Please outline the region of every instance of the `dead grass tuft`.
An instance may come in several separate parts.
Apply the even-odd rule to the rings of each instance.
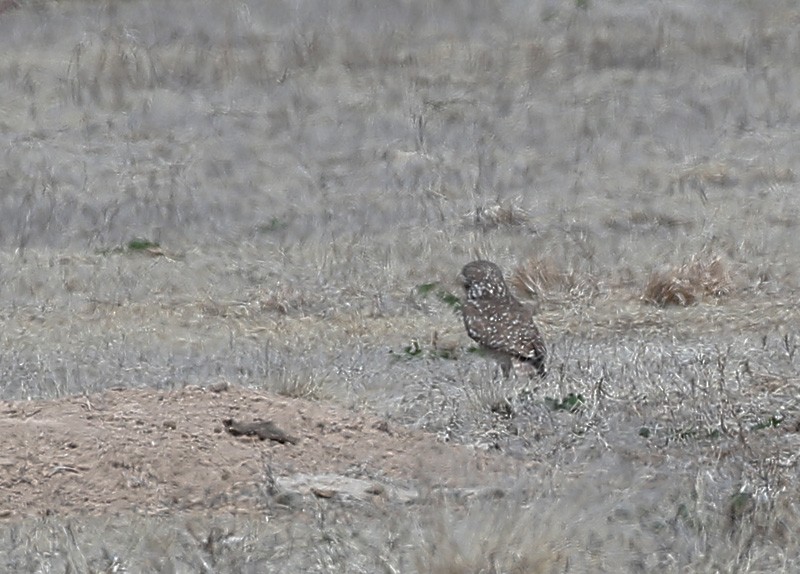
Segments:
[[[530,216],[526,210],[512,202],[500,202],[490,205],[478,206],[471,212],[467,215],[466,219],[475,227],[485,231],[501,228],[521,227],[526,226],[530,223]]]
[[[578,296],[594,293],[597,289],[596,283],[591,277],[570,269],[565,269],[563,265],[551,257],[531,257],[514,269],[510,281],[512,285],[520,292],[535,298],[542,298],[546,293],[563,292]]]
[[[284,373],[279,380],[275,382],[275,392],[279,395],[290,398],[297,398],[311,400],[320,400],[330,397],[326,391],[327,384],[325,379],[314,375],[313,373]]]
[[[693,257],[689,262],[681,266],[652,273],[645,287],[642,299],[646,302],[662,306],[671,305],[689,306],[695,303],[702,297],[719,297],[728,294],[732,287],[732,282],[726,267],[718,256],[708,259]]]
[[[253,295],[253,301],[261,312],[267,312],[276,313],[282,315],[289,315],[293,313],[300,312],[310,309],[316,302],[307,292],[293,287],[281,285],[268,289],[260,289]]]

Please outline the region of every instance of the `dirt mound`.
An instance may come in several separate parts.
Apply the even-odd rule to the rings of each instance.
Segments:
[[[115,512],[130,511],[153,514],[189,509],[215,509],[246,513],[276,503],[292,506],[308,495],[326,498],[341,496],[408,501],[416,498],[419,485],[469,489],[496,486],[517,474],[514,460],[493,453],[437,442],[433,435],[404,428],[387,421],[329,404],[288,398],[240,388],[209,389],[190,387],[177,391],[117,389],[89,396],[75,396],[58,400],[5,402],[0,405],[0,433],[4,438],[4,448],[0,456],[0,516]]]

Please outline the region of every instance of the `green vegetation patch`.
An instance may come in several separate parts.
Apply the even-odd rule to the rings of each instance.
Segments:
[[[129,241],[127,245],[127,251],[146,251],[151,252],[155,249],[160,249],[160,244],[146,239],[136,238]]]
[[[415,288],[415,293],[422,298],[433,296],[448,306],[456,313],[460,312],[462,305],[461,299],[449,291],[440,286],[439,282],[432,282],[419,285]]]
[[[440,348],[433,345],[425,346],[421,345],[417,339],[413,339],[409,344],[405,346],[399,351],[390,350],[390,355],[394,361],[422,359],[435,359],[456,360],[458,356],[454,349]]]
[[[553,411],[566,411],[572,413],[579,411],[585,405],[585,399],[582,394],[570,392],[564,397],[559,400],[559,398],[545,397],[544,401]]]
[[[774,415],[755,424],[750,429],[754,431],[769,428],[775,428],[779,426],[784,420],[784,416],[776,416]]]

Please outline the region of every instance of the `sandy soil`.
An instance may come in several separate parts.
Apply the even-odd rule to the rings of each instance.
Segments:
[[[438,442],[428,433],[401,428],[385,420],[325,404],[286,398],[236,387],[209,389],[189,387],[173,392],[122,389],[50,401],[3,402],[0,412],[0,429],[5,445],[0,462],[2,469],[0,514],[3,518],[48,514],[134,512],[149,514],[206,509],[246,512],[262,508],[271,501],[292,506],[304,495],[410,500],[417,496],[419,479],[429,486],[455,488],[490,487],[517,474],[522,465],[498,454]],[[296,444],[229,434],[221,421],[231,418],[237,422],[268,421],[297,440]]]

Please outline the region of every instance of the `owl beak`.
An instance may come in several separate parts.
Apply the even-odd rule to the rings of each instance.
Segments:
[[[468,282],[466,278],[463,273],[459,273],[458,278],[459,283],[463,286],[465,290],[468,289]]]

